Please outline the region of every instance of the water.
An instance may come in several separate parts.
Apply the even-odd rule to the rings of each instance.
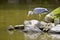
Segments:
[[[53,39],[57,38],[55,39],[60,39],[60,34],[50,34],[50,35]]]
[[[25,9],[23,5],[22,6],[18,6],[17,8],[15,4],[15,7],[14,6],[11,8],[11,6],[9,7],[9,5],[8,6],[5,5],[5,6],[4,5],[0,6],[1,7],[1,10],[0,10],[0,40],[25,40],[25,34],[23,32],[20,32],[15,30],[14,32],[12,31],[10,35],[7,31],[7,28],[9,25],[13,25],[13,26],[17,24],[22,24],[24,20],[26,20],[26,14],[27,14],[27,11],[30,10],[27,8],[27,6],[25,6],[26,8]],[[56,38],[52,38],[50,37],[50,34],[47,34],[47,33],[38,34],[38,37],[36,38],[36,40],[58,40]],[[44,6],[42,5],[43,7],[46,7],[46,8],[48,7],[49,9],[52,10],[52,8],[54,9],[55,6],[51,6],[49,5],[49,6]],[[32,9],[38,6],[40,7],[40,5],[38,5],[36,6],[36,5],[33,5],[33,6],[31,5],[32,6],[31,9]],[[34,18],[34,19],[38,19],[38,16],[35,16],[33,17],[33,16],[31,17],[33,19]],[[43,17],[40,18],[42,21],[44,17],[44,14]],[[11,9],[9,10],[10,7]],[[14,33],[12,34],[12,33]],[[57,7],[57,6],[56,6]],[[19,8],[18,8],[19,7]],[[27,8],[27,9],[26,8]],[[5,10],[6,9],[6,10]],[[18,10],[17,9],[18,9]],[[27,10],[28,9],[28,10]],[[60,36],[59,37],[60,37]]]
[[[46,34],[46,33],[43,33],[43,34],[36,34],[36,36],[33,37],[33,36],[30,35],[30,37],[32,37],[32,39],[27,37],[27,35],[25,35],[25,40],[60,40],[60,34]],[[38,36],[36,37],[36,36]],[[32,35],[33,35],[33,34]]]
[[[14,38],[15,39],[15,36],[17,40],[22,40],[21,38],[23,38],[23,40],[60,40],[60,34],[51,34],[51,33],[44,33],[44,32],[41,32],[41,33],[34,33],[34,32],[33,33],[24,33],[24,32],[20,32],[20,30],[10,31],[8,35],[10,36],[7,39],[12,40]],[[10,34],[11,32],[13,32],[12,34]],[[16,36],[17,36],[17,37]]]

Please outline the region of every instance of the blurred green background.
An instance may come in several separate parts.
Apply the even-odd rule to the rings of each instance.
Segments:
[[[9,25],[13,25],[13,26],[17,24],[23,24],[24,20],[35,19],[40,20],[40,21],[43,20],[45,15],[41,15],[43,16],[39,19],[38,16],[39,15],[36,15],[32,16],[27,19],[27,12],[30,10],[32,10],[36,7],[44,7],[48,9],[49,11],[50,12],[56,8],[60,6],[60,0],[0,0],[0,40],[24,40],[24,34],[20,32],[20,33],[15,31],[13,35],[10,35],[7,31],[7,29]],[[43,34],[45,35],[40,36],[40,38],[44,37],[45,38],[48,40],[54,40],[52,39],[47,36],[47,34]],[[57,39],[53,39],[55,40]]]

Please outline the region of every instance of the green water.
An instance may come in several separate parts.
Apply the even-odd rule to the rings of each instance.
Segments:
[[[28,20],[28,19],[38,19],[38,20],[43,20],[44,16],[43,14],[42,17],[40,19],[38,18],[38,15],[34,15],[34,17],[32,16],[31,17],[27,18],[26,14],[27,15],[27,11],[29,10],[26,5],[26,8],[23,9],[23,7],[22,6],[20,8],[16,8],[16,7],[14,8],[13,6],[12,8],[10,7],[8,10],[8,7],[5,6],[6,8],[3,7],[3,6],[0,6],[1,8],[0,8],[0,40],[24,40],[24,34],[20,32],[14,31],[14,34],[11,35],[7,32],[7,29],[9,25],[13,25],[13,26],[17,24],[23,24],[23,22],[24,20]],[[40,38],[45,38],[46,40],[53,40],[53,39],[52,39],[48,36],[48,34],[43,34],[43,35],[39,36],[39,38],[37,40],[40,39],[40,40],[45,40]],[[31,9],[33,9],[35,6],[32,6],[32,8]],[[22,7],[22,9],[20,9]],[[50,9],[50,7],[48,7]],[[4,9],[3,8],[4,8]],[[11,9],[10,8],[11,8]],[[55,40],[55,39],[54,40]]]
[[[20,10],[19,12],[15,10],[0,10],[0,40],[23,40],[23,34],[21,33],[14,33],[13,35],[9,35],[7,31],[7,27],[10,25],[22,24],[25,18],[24,17],[25,15],[25,10]],[[22,13],[24,13],[24,15],[20,14]],[[23,11],[24,11],[24,12],[23,12]]]
[[[7,29],[9,25],[13,25],[13,26],[17,24],[23,24],[23,21],[26,20],[27,20],[27,15],[26,17],[27,13],[26,14],[27,10],[0,10],[0,40],[24,40],[24,34],[22,33],[14,32],[13,36],[12,34],[11,36],[7,31]],[[31,19],[31,18],[30,17],[30,19]],[[36,18],[35,17],[35,19],[36,19]]]

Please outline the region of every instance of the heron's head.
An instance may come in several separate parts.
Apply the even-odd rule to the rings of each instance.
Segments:
[[[33,14],[33,11],[28,11],[28,16]]]
[[[29,19],[29,16],[33,14],[33,11],[28,11],[27,16],[26,18]]]

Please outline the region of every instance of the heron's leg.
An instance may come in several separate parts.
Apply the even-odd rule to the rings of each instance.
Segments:
[[[39,16],[39,20],[41,16],[41,15],[40,13]]]

